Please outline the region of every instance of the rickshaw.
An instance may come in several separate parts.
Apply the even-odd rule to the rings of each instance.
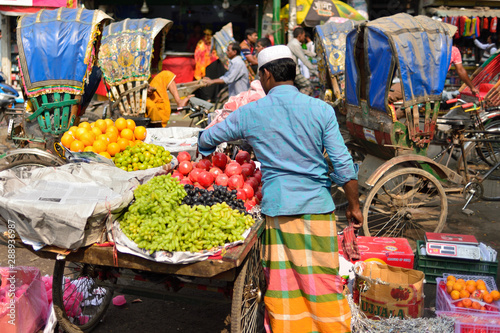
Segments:
[[[58,155],[57,143],[64,132],[77,122],[86,103],[90,102],[93,92],[85,90],[91,83],[90,78],[99,47],[102,28],[111,18],[100,10],[59,8],[55,10],[41,10],[36,13],[23,16],[18,20],[17,37],[19,52],[19,65],[25,99],[29,101],[27,109],[9,123],[9,138],[20,148],[6,152],[0,160],[0,169],[14,168],[27,171],[33,167],[62,165],[67,162]]]
[[[425,155],[434,135],[442,93],[451,55],[453,27],[424,16],[413,17],[405,13],[362,23],[346,37],[346,123],[353,140],[369,154],[362,162],[359,173],[359,184],[366,187],[363,210],[364,218],[364,235],[408,238],[413,247],[417,239],[424,239],[424,232],[440,232],[444,228],[448,210],[446,194],[442,184],[461,183],[461,176],[449,168],[434,161]],[[388,98],[395,84],[400,85],[402,100],[390,104]]]

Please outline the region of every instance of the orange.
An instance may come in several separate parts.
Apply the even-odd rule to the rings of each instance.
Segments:
[[[81,127],[77,129],[75,134],[75,138],[79,140],[80,140],[81,136],[85,133],[89,131],[85,128]]]
[[[93,122],[91,123],[90,124],[91,128],[93,128],[97,125],[95,124],[97,123]]]
[[[463,300],[462,299],[463,306],[467,308],[471,307],[472,304],[472,300],[468,298],[467,298]]]
[[[489,303],[488,304],[493,302],[493,296],[492,298],[491,294],[484,294],[483,296],[483,300],[485,303]]]
[[[136,142],[134,140],[130,140],[129,143],[129,144],[131,147],[135,146]]]
[[[84,148],[84,152],[90,152],[88,151],[93,152],[94,152],[93,146],[87,146]]]
[[[477,285],[476,281],[472,280],[467,280],[466,282],[466,286],[471,285],[473,285],[475,287]]]
[[[126,119],[122,118],[118,118],[115,122],[115,127],[120,131],[121,131],[126,128],[127,128],[127,123]]]
[[[109,143],[109,137],[105,134],[100,134],[102,135],[98,135],[96,138],[96,140],[100,140],[105,141]]]
[[[466,289],[471,295],[476,289],[475,285],[469,284],[466,285]]]
[[[451,293],[452,289],[453,291],[453,286],[455,283],[454,281],[450,280],[451,281],[447,281],[446,285],[448,294]]]
[[[123,151],[129,146],[129,142],[131,142],[125,138],[119,138],[117,142],[120,147],[121,151]]]
[[[93,146],[94,152],[99,153],[103,152],[107,150],[108,142],[109,141],[99,140],[95,140]]]
[[[130,129],[126,128],[122,130],[120,134],[121,137],[127,139],[127,140],[131,140],[135,139],[133,131]]]
[[[447,275],[447,281],[450,281],[451,280],[455,282],[456,280],[456,279],[453,275],[449,275],[448,277]]]
[[[458,307],[465,307],[464,303],[462,302],[464,301],[458,301],[455,305]]]
[[[456,290],[453,290],[450,295],[452,296],[450,297],[454,300],[456,300],[460,298],[460,292]]]
[[[112,156],[113,156],[121,151],[120,147],[118,143],[112,142],[107,147],[107,152]]]
[[[114,124],[113,120],[112,120],[108,118],[103,120],[105,121],[105,122],[107,126],[107,127],[114,126]]]
[[[143,126],[137,126],[134,130],[134,135],[137,140],[144,140],[146,137],[147,131],[145,127]]]
[[[494,301],[498,301],[500,298],[500,292],[496,290],[493,290],[490,294],[492,297]]]
[[[78,127],[80,128],[84,128],[88,130],[91,130],[91,126],[90,123],[86,122],[83,122],[79,124]]]
[[[80,141],[86,146],[92,146],[95,140],[95,134],[91,131],[87,131],[86,133],[82,134],[81,138],[80,136]]]
[[[457,279],[456,282],[457,283],[461,283],[465,285],[465,280],[460,278],[461,279]]]
[[[481,306],[480,310],[482,311],[486,311],[486,307],[482,306]]]
[[[82,142],[78,140],[74,140],[71,144],[70,149],[71,151],[76,152],[82,152],[84,150],[85,146]]]
[[[111,157],[109,153],[107,152],[100,152],[99,155],[103,156],[109,159],[111,159]]]
[[[66,132],[61,138],[61,142],[66,148],[70,148],[71,147],[71,143],[75,140],[73,136],[70,133]]]
[[[76,126],[71,126],[66,133],[69,133],[73,135],[74,137],[76,133],[76,130],[79,128]]]
[[[487,287],[483,284],[478,284],[477,287],[478,290],[481,290],[487,292]]]
[[[127,119],[126,122],[127,120],[127,128],[133,131],[134,131],[134,130],[136,126],[135,121],[131,119]]]
[[[108,136],[110,142],[112,142],[116,143],[118,138],[118,133],[113,131],[110,131],[105,134],[107,136]]]
[[[481,304],[477,302],[472,302],[471,308],[478,310],[481,309]]]
[[[484,280],[478,279],[476,282],[477,285],[481,284],[484,285],[485,285],[485,284]]]
[[[136,145],[140,145],[144,142],[143,141],[136,139],[135,142]]]
[[[102,132],[104,133],[105,132],[107,127],[107,123],[103,119],[99,119],[94,123],[96,123],[96,127],[98,127],[101,131]]]
[[[119,134],[120,131],[119,131],[117,127],[113,126],[108,126],[105,132],[106,133],[113,132]]]
[[[460,298],[468,298],[470,297],[470,293],[465,289],[464,289],[460,291],[459,294]]]
[[[102,134],[102,132],[100,128],[98,127],[94,127],[91,129],[94,134],[96,137],[101,134]]]
[[[464,284],[456,282],[453,286],[453,290],[456,291],[460,291],[464,289],[465,288]]]

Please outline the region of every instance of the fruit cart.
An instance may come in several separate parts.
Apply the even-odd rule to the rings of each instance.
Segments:
[[[260,261],[261,245],[260,236],[266,223],[261,219],[255,223],[243,244],[229,249],[220,256],[189,264],[170,264],[155,262],[132,255],[118,252],[111,246],[104,244],[96,244],[72,252],[54,248],[33,252],[40,257],[55,260],[53,279],[53,295],[54,309],[60,326],[67,332],[88,332],[96,326],[104,315],[115,291],[162,299],[184,287],[193,287],[201,290],[216,291],[224,294],[231,303],[231,332],[258,332],[263,322],[263,298],[265,290],[265,282]],[[148,290],[144,288],[122,283],[130,269],[135,273],[128,278],[144,280],[149,277],[155,281],[162,280],[169,291]],[[86,290],[80,298],[68,297],[69,287],[74,285],[81,291]],[[201,291],[200,298],[204,298]],[[182,298],[181,294],[176,297]]]
[[[19,53],[19,62],[24,93],[28,104],[27,110],[17,117],[9,121],[8,136],[19,149],[10,151],[1,156],[0,169],[11,168],[28,168],[51,165],[56,166],[66,163],[56,153],[54,143],[59,141],[61,135],[71,127],[82,111],[82,106],[89,102],[92,94],[88,96],[84,93],[91,91],[87,87],[92,84],[91,75],[98,50],[102,28],[111,18],[100,10],[60,8],[55,10],[41,10],[36,13],[24,16],[18,20],[17,30]],[[43,34],[44,38],[37,38]],[[46,153],[48,149],[53,153]]]
[[[414,248],[417,240],[424,239],[424,232],[440,232],[444,227],[447,215],[447,198],[442,183],[461,183],[461,177],[449,168],[426,157],[428,147],[433,138],[446,74],[450,62],[453,30],[450,26],[423,16],[412,17],[406,14],[397,14],[361,24],[346,36],[346,62],[345,66],[347,126],[354,141],[368,153],[360,168],[359,185],[366,187],[363,212],[365,221],[363,227],[366,236],[407,237]],[[401,95],[396,102],[391,102],[390,97],[395,90],[401,90]]]

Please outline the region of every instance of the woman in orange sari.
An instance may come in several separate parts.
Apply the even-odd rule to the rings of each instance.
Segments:
[[[165,70],[156,75],[149,84],[148,91],[148,96],[146,102],[146,116],[150,118],[153,121],[161,121],[163,127],[167,126],[171,112],[171,106],[167,89],[170,91],[176,102],[178,107],[184,107],[188,103],[190,96],[183,99],[180,98],[177,89],[175,81],[175,74],[169,71]]]
[[[205,36],[198,43],[194,52],[195,66],[194,76],[196,80],[199,80],[206,76],[205,71],[206,67],[214,61],[218,59],[216,52],[211,50],[211,46],[212,32],[210,29],[205,29],[204,32]]]

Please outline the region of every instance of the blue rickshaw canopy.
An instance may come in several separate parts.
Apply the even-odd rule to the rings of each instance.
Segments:
[[[395,77],[399,78],[402,83],[403,105],[405,107],[428,101],[440,100],[451,58],[452,38],[456,28],[448,24],[437,21],[425,16],[418,16],[414,17],[407,14],[397,14],[361,24],[359,28],[350,32],[347,37],[346,44],[346,100],[349,105],[360,105],[360,95],[361,89],[366,89],[366,97],[371,108],[386,112],[387,108],[387,95]],[[366,79],[365,87],[360,87],[361,78],[359,72],[363,72]],[[364,61],[358,60],[361,54]]]
[[[101,10],[94,10],[63,8],[52,10],[41,10],[36,13],[23,16],[19,19],[17,29],[20,68],[24,86],[28,97],[33,97],[50,92],[71,93],[78,95],[83,94],[83,89],[86,79],[90,73],[96,56],[94,42],[98,37],[99,31],[98,26],[103,20],[112,19]]]

